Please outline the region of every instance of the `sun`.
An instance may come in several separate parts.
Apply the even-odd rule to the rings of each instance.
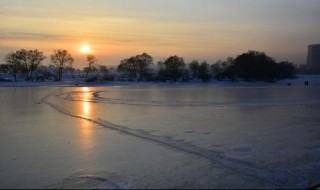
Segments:
[[[83,53],[88,53],[92,50],[90,50],[90,46],[86,44],[84,44],[83,46],[82,44],[81,51]]]

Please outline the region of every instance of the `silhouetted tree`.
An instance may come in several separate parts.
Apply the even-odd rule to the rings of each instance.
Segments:
[[[142,53],[144,54],[138,55],[135,57],[135,60],[137,64],[138,69],[137,70],[138,78],[143,78],[148,76],[149,74],[149,72],[148,67],[153,64],[153,58],[149,55],[146,53]]]
[[[183,76],[185,68],[185,63],[183,58],[175,55],[168,58],[163,62],[162,61],[158,62],[160,80],[171,80],[176,81],[180,79],[183,79]]]
[[[70,61],[67,66],[67,70],[71,73],[73,80],[75,78],[74,75],[75,70],[76,70],[73,66],[73,62]]]
[[[43,52],[39,52],[36,48],[36,50],[29,50],[28,55],[29,53],[30,63],[30,73],[29,78],[31,79],[33,78],[33,74],[37,69],[38,67],[41,63],[46,57],[43,54]]]
[[[246,53],[244,53],[236,57],[233,67],[236,77],[242,78],[246,80],[272,80],[276,77],[275,73],[276,63],[274,59],[268,56],[263,52],[253,51],[251,50]]]
[[[216,63],[211,65],[211,70],[213,74],[215,79],[220,80],[222,80],[224,78],[224,74],[223,73],[226,67],[226,66],[222,60],[218,60]]]
[[[198,78],[202,80],[202,81],[206,81],[210,80],[211,77],[210,72],[209,65],[205,60],[204,63],[203,61],[199,67],[199,71]]]
[[[296,69],[294,65],[290,62],[286,61],[283,61],[276,64],[276,69],[275,74],[278,79],[289,78],[293,77],[296,73]]]
[[[209,64],[205,61],[200,64],[199,63],[197,60],[194,60],[189,64],[189,68],[192,73],[192,77],[194,78],[201,79],[203,81],[207,81],[209,80],[211,76],[210,73]]]
[[[28,80],[29,80],[29,75],[28,77],[29,70],[28,51],[24,49],[22,49],[15,52],[15,54],[16,58],[19,62],[21,66],[22,71],[25,73],[25,79]]]
[[[196,60],[194,60],[190,62],[189,67],[190,71],[191,71],[193,79],[194,78],[198,78],[199,76],[199,72],[200,66],[198,61]]]
[[[134,57],[130,57],[132,58],[121,60],[121,61],[117,68],[117,71],[123,73],[129,77],[132,78],[136,78],[137,76],[137,67],[135,63]]]
[[[90,55],[87,56],[88,67],[87,68],[86,78],[88,78],[88,77],[90,70],[94,69],[93,68],[93,66],[97,61],[97,60],[95,56],[90,54]]]
[[[15,52],[16,56],[16,59],[19,60],[22,70],[25,75],[25,79],[27,80],[31,80],[33,77],[33,73],[41,63],[46,57],[42,54],[44,53],[37,50],[37,49],[28,51],[24,49],[22,49]]]
[[[9,64],[0,64],[0,73],[10,73]]]
[[[21,68],[20,60],[17,58],[17,54],[13,52],[6,54],[5,60],[7,64],[7,68],[10,74],[12,74],[16,83],[17,80],[17,74],[20,72]]]
[[[62,72],[63,74],[64,69],[68,69],[72,73],[72,77],[74,78],[73,71],[73,65],[72,65],[74,60],[71,55],[72,54],[69,54],[67,50],[54,50],[54,52],[51,56],[51,61],[52,65],[56,68],[57,72],[57,81],[61,81],[62,77]]]
[[[120,62],[120,64],[117,69],[119,73],[120,72],[125,73],[127,76],[135,78],[142,79],[148,77],[150,73],[149,66],[153,64],[153,58],[149,55],[146,53],[142,53],[144,54],[134,56],[127,59],[125,59]]]
[[[233,79],[234,77],[234,72],[233,68],[234,60],[232,57],[229,57],[225,60],[227,61],[218,60],[215,64],[211,65],[211,70],[213,74],[215,79],[219,80],[223,80],[225,78]]]

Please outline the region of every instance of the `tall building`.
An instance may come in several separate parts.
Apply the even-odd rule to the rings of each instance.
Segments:
[[[309,45],[308,48],[307,62],[307,66],[310,68],[320,68],[320,44],[312,44],[314,45]]]

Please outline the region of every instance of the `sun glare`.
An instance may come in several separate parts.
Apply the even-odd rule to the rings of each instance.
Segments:
[[[89,46],[85,44],[86,45],[82,45],[81,50],[82,53],[89,53],[90,51],[90,47]]]
[[[88,87],[82,87],[82,92],[89,92],[90,90],[90,88]]]

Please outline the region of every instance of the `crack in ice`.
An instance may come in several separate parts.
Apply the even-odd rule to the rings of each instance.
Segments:
[[[142,139],[154,142],[174,149],[192,154],[206,159],[214,163],[218,163],[230,170],[241,174],[245,177],[251,179],[255,179],[264,183],[271,186],[271,188],[277,188],[286,187],[292,185],[292,188],[299,181],[297,176],[290,174],[286,172],[280,171],[275,170],[271,171],[265,168],[258,166],[253,163],[241,160],[234,158],[228,157],[219,152],[205,149],[197,146],[193,144],[179,140],[175,140],[170,137],[166,136],[160,136],[154,135],[139,129],[140,130],[133,129],[106,121],[100,118],[96,118],[96,119],[73,113],[53,103],[48,100],[53,94],[52,92],[45,97],[41,99],[42,102],[48,105],[53,108],[59,112],[74,118],[83,119],[99,125],[109,129],[115,130],[122,133]]]

